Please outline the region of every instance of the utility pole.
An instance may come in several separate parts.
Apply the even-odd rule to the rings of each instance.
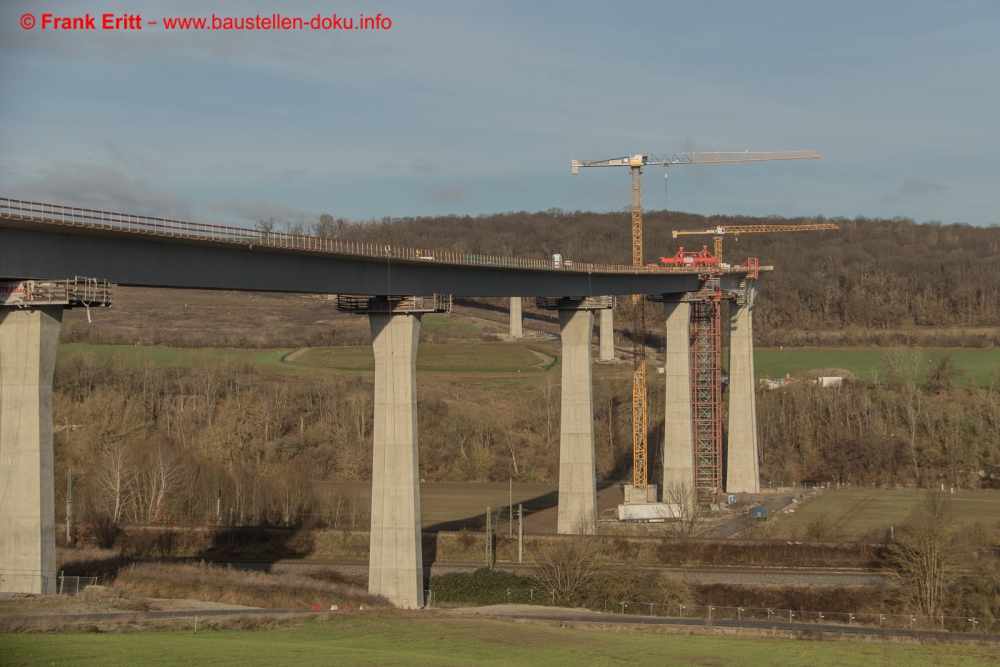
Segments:
[[[493,546],[492,531],[493,533],[491,508],[487,506],[486,519],[486,564],[487,568],[492,570],[493,566]]]
[[[523,505],[519,503],[519,530],[518,553],[518,560],[519,564],[523,563]]]
[[[509,503],[508,507],[509,519],[509,538],[512,538],[513,534],[512,529],[513,508],[512,507],[512,477],[509,477]]]
[[[67,546],[72,546],[72,523],[73,519],[72,510],[72,469],[70,468],[67,475],[67,488],[66,511],[66,542]]]

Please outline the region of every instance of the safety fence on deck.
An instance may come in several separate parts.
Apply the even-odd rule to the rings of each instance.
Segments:
[[[658,267],[637,269],[629,265],[620,265],[572,262],[559,259],[532,259],[438,250],[428,250],[264,230],[103,211],[0,197],[0,217],[28,220],[66,226],[81,227],[159,236],[318,252],[376,258],[433,262],[490,267],[597,273],[699,273],[693,269],[678,267]]]

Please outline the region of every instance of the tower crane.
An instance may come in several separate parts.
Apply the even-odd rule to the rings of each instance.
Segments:
[[[714,235],[714,257],[717,264],[722,264],[722,239],[725,234],[732,234],[737,241],[740,233],[785,232],[834,230],[838,229],[837,225],[830,223],[818,223],[816,224],[788,225],[756,225],[734,226],[718,226],[714,228],[699,230],[674,230],[672,234],[673,238],[683,235]]]
[[[631,176],[632,192],[631,218],[632,222],[632,250],[633,268],[640,269],[644,268],[643,251],[641,188],[641,175],[643,166],[664,166],[691,164],[712,164],[786,160],[815,159],[821,157],[815,150],[767,152],[696,152],[633,154],[628,156],[596,161],[571,160],[572,174],[577,175],[582,167],[629,167]],[[645,295],[633,295],[633,402],[632,406],[633,428],[633,488],[645,492],[647,485],[647,402],[645,356]]]
[[[694,487],[698,502],[714,503],[722,484],[722,435],[723,431],[721,371],[722,367],[721,322],[721,303],[724,298],[734,298],[740,305],[752,305],[753,288],[747,284],[758,277],[758,258],[748,258],[744,266],[748,271],[736,292],[729,290],[729,297],[724,297],[718,278],[729,270],[722,263],[722,240],[724,235],[731,234],[736,238],[741,233],[817,231],[839,229],[835,224],[821,224],[719,226],[707,229],[672,231],[673,238],[683,235],[714,235],[714,255],[710,254],[706,245],[701,253],[684,251],[682,247],[675,258],[660,258],[665,265],[708,266],[713,268],[703,278],[703,289],[696,295],[691,295],[691,337],[690,366],[692,378],[692,413],[695,437],[694,448],[695,472]]]

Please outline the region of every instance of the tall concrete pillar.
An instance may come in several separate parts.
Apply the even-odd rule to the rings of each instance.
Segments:
[[[597,513],[592,378],[591,340],[593,328],[593,314],[591,310],[579,309],[559,309],[559,317],[563,351],[562,370],[560,437],[560,463],[557,532],[561,534],[592,533],[596,527]]]
[[[522,325],[522,306],[521,297],[510,297],[510,336],[514,338],[519,338],[523,336]]]
[[[665,392],[663,474],[663,498],[666,503],[693,502],[695,491],[693,421],[692,417],[690,331],[691,304],[686,302],[664,302],[666,323],[665,358]]]
[[[758,447],[752,333],[752,320],[753,298],[756,292],[755,285],[751,282],[747,292],[746,304],[741,306],[734,302],[730,303],[730,391],[728,446],[726,454],[726,471],[725,488],[728,493],[755,493],[760,491],[759,478]]]
[[[415,359],[417,352],[421,318],[420,314],[370,313],[369,318],[375,358],[375,392],[369,592],[386,597],[398,607],[415,609],[423,606],[424,598],[420,510]]]
[[[615,359],[614,344],[613,315],[613,309],[609,308],[600,310],[599,347],[599,361],[611,361]]]
[[[52,434],[52,381],[63,308],[59,305],[18,309],[0,308],[0,591],[56,594],[53,443]]]

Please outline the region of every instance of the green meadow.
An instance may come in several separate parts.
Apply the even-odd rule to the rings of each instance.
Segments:
[[[129,665],[215,666],[330,665],[538,665],[580,667],[586,665],[739,665],[743,667],[771,667],[777,665],[832,667],[867,665],[883,667],[963,667],[998,663],[996,646],[919,645],[844,641],[803,641],[784,638],[756,638],[701,635],[669,635],[634,629],[598,631],[473,618],[455,618],[431,612],[409,613],[347,613],[315,620],[300,621],[272,630],[213,630],[202,625],[202,631],[128,631],[121,633],[39,634],[0,634],[0,663],[10,667],[42,665],[85,667],[115,667]]]
[[[822,369],[844,369],[865,380],[871,380],[879,374],[888,350],[883,349],[829,348],[795,348],[775,349],[755,349],[754,360],[757,377],[781,378],[787,374],[794,375],[806,371]],[[1000,349],[990,348],[975,349],[955,348],[934,348],[914,351],[922,354],[928,369],[943,357],[949,357],[963,374],[956,380],[960,386],[972,379],[982,386],[989,386],[1000,362]]]

